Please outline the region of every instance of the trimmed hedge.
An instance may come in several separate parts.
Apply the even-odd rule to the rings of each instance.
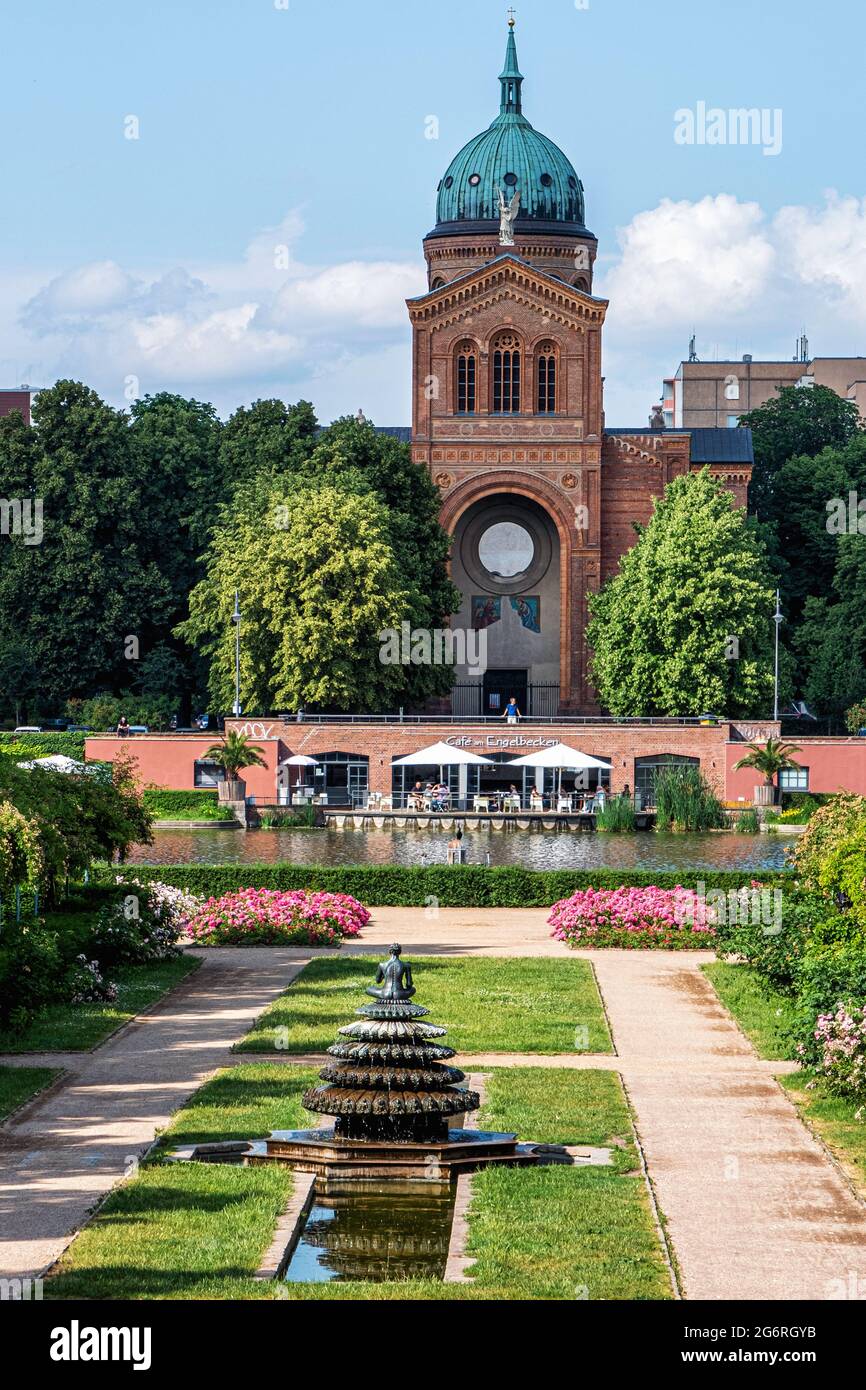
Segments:
[[[534,871],[515,866],[333,866],[301,866],[283,863],[275,864],[237,864],[131,865],[113,868],[112,873],[143,881],[157,880],[204,896],[214,896],[248,887],[288,890],[303,889],[350,894],[368,906],[427,906],[432,898],[442,907],[546,907],[580,889],[643,886],[734,889],[747,886],[755,879],[754,871],[693,871],[673,872],[627,871],[611,869]],[[760,882],[775,886],[793,886],[793,876],[786,870],[762,873]]]
[[[147,788],[143,794],[145,807],[157,819],[172,820],[195,819],[206,820],[231,820],[235,816],[230,806],[219,803],[216,790],[174,790],[159,788]]]
[[[41,733],[28,733],[16,735],[10,732],[0,732],[0,755],[7,756],[23,761],[56,754],[63,754],[80,761],[85,759],[85,737],[84,733],[68,733],[64,731],[54,731]]]

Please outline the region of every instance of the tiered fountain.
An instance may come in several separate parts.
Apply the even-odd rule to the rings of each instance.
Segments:
[[[448,1182],[452,1172],[472,1170],[492,1162],[534,1162],[539,1157],[533,1145],[518,1145],[516,1135],[449,1127],[449,1122],[480,1107],[479,1094],[461,1085],[466,1074],[448,1063],[455,1050],[440,1043],[447,1030],[423,1021],[430,1011],[410,1001],[415,993],[410,966],[401,959],[401,946],[395,944],[377,970],[376,984],[366,991],[376,1001],[357,1010],[360,1019],[340,1029],[338,1040],[327,1050],[332,1059],[319,1074],[323,1083],[305,1092],[302,1102],[307,1110],[337,1117],[333,1128],[273,1132],[267,1140],[251,1144],[246,1151],[246,1163],[281,1162],[325,1177],[418,1179]]]

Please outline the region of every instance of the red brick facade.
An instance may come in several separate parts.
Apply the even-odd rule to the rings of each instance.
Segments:
[[[493,236],[430,236],[425,243],[431,290],[408,304],[413,331],[413,458],[429,470],[442,495],[441,523],[452,535],[468,508],[482,499],[517,495],[538,504],[554,522],[559,539],[559,679],[561,712],[592,713],[597,707],[589,676],[586,642],[587,596],[616,571],[619,558],[635,541],[634,522],[647,522],[655,499],[673,478],[691,469],[688,434],[604,434],[602,332],[608,303],[590,294],[596,243],[593,239],[519,234],[513,247],[500,247]],[[495,411],[493,353],[502,341],[520,352],[521,374],[518,410]],[[554,356],[556,372],[556,406],[549,413],[538,413],[538,355]],[[750,468],[740,465],[734,470],[714,467],[744,506]],[[474,398],[471,411],[459,396],[459,359],[473,359]]]

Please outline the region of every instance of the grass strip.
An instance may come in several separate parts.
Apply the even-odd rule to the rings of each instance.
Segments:
[[[411,960],[418,993],[416,1000],[430,1010],[430,1020],[449,1029],[448,1043],[462,1053],[497,1052],[551,1054],[583,1051],[608,1054],[613,1048],[591,965],[585,960],[477,957],[422,957]],[[370,957],[320,958],[309,963],[288,988],[258,1019],[250,1032],[237,1046],[235,1051],[299,1054],[324,1051],[335,1039],[338,1028],[352,1020],[355,1010],[371,1000],[364,992],[374,979]]]

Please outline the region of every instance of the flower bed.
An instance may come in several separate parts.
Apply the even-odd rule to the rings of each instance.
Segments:
[[[678,886],[672,889],[652,887],[622,887],[612,890],[585,889],[554,904],[548,919],[553,937],[575,947],[616,947],[630,949],[701,949],[710,946],[715,933],[713,909],[693,890]]]
[[[339,945],[345,938],[357,936],[371,915],[360,902],[348,895],[300,890],[284,892],[277,890],[249,888],[208,900],[187,920],[188,939],[199,945],[306,945],[323,947]]]

